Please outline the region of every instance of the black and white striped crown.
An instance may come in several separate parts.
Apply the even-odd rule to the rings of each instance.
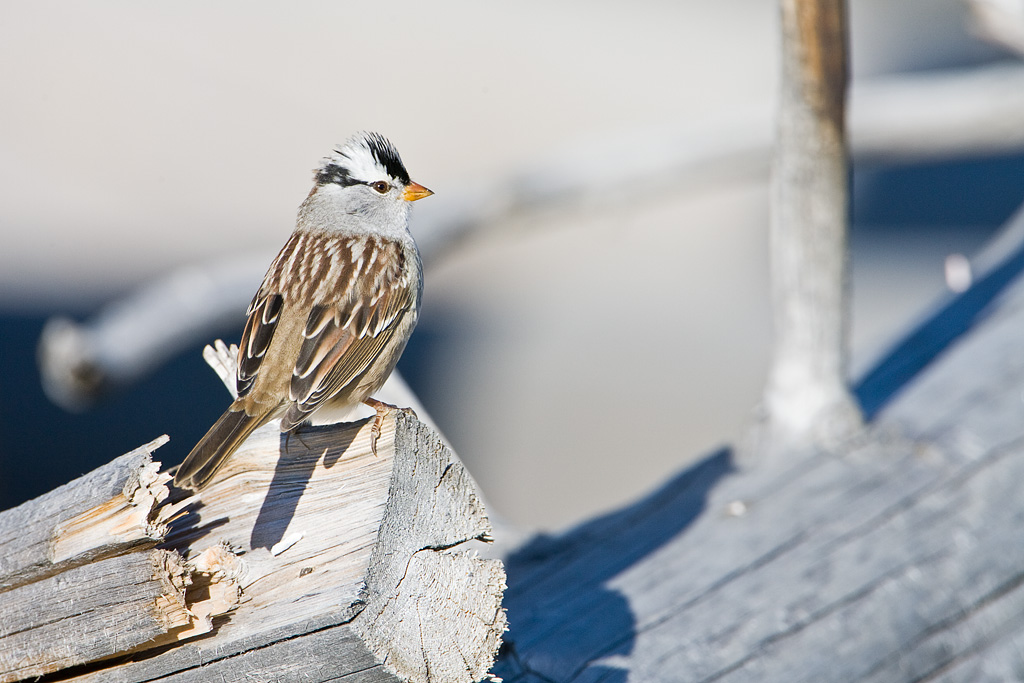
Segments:
[[[318,185],[332,183],[344,186],[362,183],[369,183],[389,177],[395,182],[406,186],[412,181],[395,146],[383,136],[374,132],[361,132],[352,136],[341,146],[335,149],[334,153],[324,159],[315,171],[315,180]]]

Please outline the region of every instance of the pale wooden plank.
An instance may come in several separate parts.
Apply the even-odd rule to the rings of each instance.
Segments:
[[[343,681],[347,683],[401,683],[399,679],[377,660],[354,631],[349,626],[339,626],[248,651],[234,656],[217,659],[198,668],[183,671],[152,680],[164,683],[192,683],[196,681],[216,681],[226,683],[233,681],[249,683],[300,681],[304,683],[326,683],[332,681]]]

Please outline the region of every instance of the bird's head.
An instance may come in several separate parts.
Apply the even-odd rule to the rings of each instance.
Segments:
[[[335,210],[364,218],[380,226],[404,224],[409,212],[409,203],[433,194],[430,190],[412,181],[394,145],[378,133],[366,132],[356,134],[322,161],[314,173],[315,185],[311,197],[318,195],[321,200],[328,199]]]

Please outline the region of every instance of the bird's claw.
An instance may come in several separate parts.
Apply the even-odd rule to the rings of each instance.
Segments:
[[[381,435],[383,422],[385,418],[389,413],[396,412],[401,412],[412,417],[416,417],[415,412],[410,408],[402,408],[371,398],[367,398],[362,402],[374,409],[376,413],[373,424],[371,428],[370,439],[371,451],[376,457],[377,453],[377,442]]]

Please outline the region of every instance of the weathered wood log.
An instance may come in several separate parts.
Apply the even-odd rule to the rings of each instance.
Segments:
[[[256,661],[265,680],[325,681],[356,673],[361,681],[477,681],[488,671],[505,625],[501,602],[505,578],[500,561],[482,559],[458,546],[475,539],[489,539],[490,527],[469,475],[436,433],[411,416],[397,412],[385,420],[375,456],[370,450],[368,421],[307,429],[286,439],[272,424],[254,434],[199,496],[177,492],[146,515],[149,545],[160,542],[159,549],[137,552],[136,545],[112,538],[104,519],[121,529],[131,507],[125,463],[156,476],[149,494],[158,501],[165,497],[168,478],[135,453],[1,517],[18,522],[52,506],[59,496],[92,501],[93,507],[50,518],[35,535],[51,543],[10,541],[23,558],[5,574],[20,577],[0,599],[6,623],[0,630],[0,680],[18,680],[79,665],[60,681],[246,680]],[[53,547],[66,548],[72,559],[44,565]],[[106,495],[78,495],[78,486],[104,491]],[[96,551],[83,537],[108,540]],[[64,533],[75,542],[64,546]]]
[[[176,553],[160,550],[144,552],[135,552],[75,567],[57,575],[0,594],[0,681],[15,681],[102,659],[147,645],[151,647],[166,640],[167,633],[190,628],[193,620],[183,598],[190,574]]]
[[[66,485],[15,508],[0,513],[0,592],[61,572],[71,567],[147,546],[152,547],[163,537],[165,514],[157,511],[157,506],[167,495],[168,475],[159,473],[159,463],[152,462],[151,453],[168,440],[163,436]]]
[[[1019,679],[1024,638],[1024,550],[1020,525],[1024,514],[1024,331],[1024,248],[1021,244],[990,272],[1006,285],[1005,267],[1019,276],[999,295],[985,279],[957,299],[972,307],[945,306],[921,327],[961,326],[964,316],[975,323],[950,347],[932,350],[933,362],[909,379],[900,352],[873,373],[878,392],[887,372],[891,396],[864,437],[836,452],[798,450],[782,461],[737,467],[727,449],[687,470],[642,501],[554,538],[538,538],[507,557],[509,632],[496,673],[508,683],[745,681],[884,682],[993,682]]]

